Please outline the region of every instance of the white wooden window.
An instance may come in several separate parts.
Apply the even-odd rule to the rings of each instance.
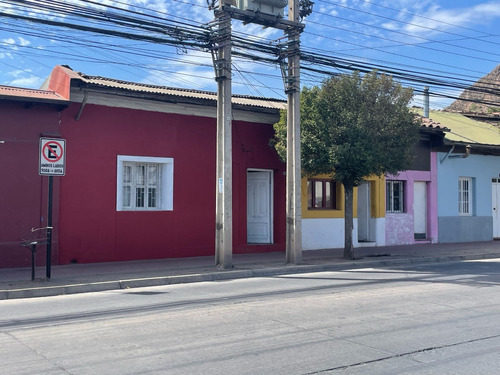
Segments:
[[[386,212],[391,213],[400,213],[404,212],[404,181],[397,181],[386,181]]]
[[[173,210],[173,158],[143,157],[119,155],[117,159],[117,211],[140,210]]]
[[[472,215],[472,177],[459,177],[458,184],[458,207],[459,215],[468,216]]]

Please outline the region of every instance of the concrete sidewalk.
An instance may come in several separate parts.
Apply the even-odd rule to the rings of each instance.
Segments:
[[[214,257],[202,257],[88,264],[75,264],[52,266],[51,280],[45,279],[45,267],[37,267],[36,272],[36,279],[31,282],[31,268],[0,269],[0,300],[7,299],[36,297],[109,290],[183,283],[281,275],[285,274],[372,267],[390,267],[424,263],[449,262],[467,260],[500,258],[500,241],[447,244],[423,244],[385,247],[365,247],[355,248],[356,261],[349,261],[342,258],[343,249],[332,249],[308,251],[303,251],[303,262],[298,265],[285,264],[285,253],[239,254],[233,255],[233,270],[219,270],[214,265]]]

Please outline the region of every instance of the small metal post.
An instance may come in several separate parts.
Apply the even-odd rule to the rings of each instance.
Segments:
[[[52,195],[53,189],[53,176],[49,176],[48,189],[48,204],[47,227],[47,242],[46,247],[47,251],[46,256],[46,276],[49,280],[51,276],[51,255],[52,251],[51,247],[52,243],[52,207],[53,193]]]
[[[31,254],[32,252],[31,259],[31,281],[34,281],[35,279],[35,255],[37,243],[32,243],[31,246]]]

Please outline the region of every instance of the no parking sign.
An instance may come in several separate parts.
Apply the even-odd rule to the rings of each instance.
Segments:
[[[39,175],[56,176],[65,176],[65,165],[66,141],[63,139],[40,138],[39,157]]]

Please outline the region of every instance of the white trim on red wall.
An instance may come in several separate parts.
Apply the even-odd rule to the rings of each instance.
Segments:
[[[116,207],[116,211],[129,211],[132,209],[124,208],[123,205],[123,167],[125,162],[138,163],[152,163],[160,165],[161,169],[160,180],[161,178],[160,187],[160,199],[159,206],[154,210],[165,211],[173,211],[173,170],[174,158],[157,157],[134,156],[126,155],[117,155],[117,174]],[[135,208],[133,211],[142,210]]]

